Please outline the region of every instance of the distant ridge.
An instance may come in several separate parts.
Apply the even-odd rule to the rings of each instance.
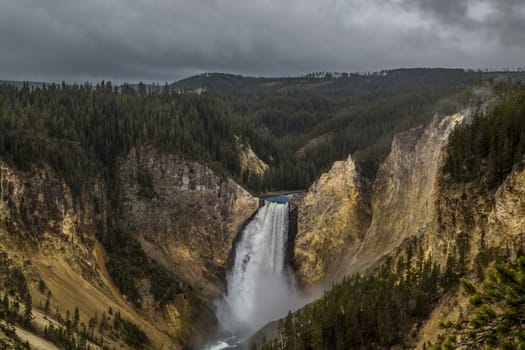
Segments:
[[[460,69],[436,68],[413,68],[409,69],[403,69],[383,70],[375,72],[354,73],[336,72],[316,72],[294,77],[261,77],[245,76],[226,73],[204,73],[180,80],[171,85],[179,90],[203,90],[218,93],[259,93],[282,92],[296,92],[326,95],[352,95],[364,91],[369,91],[375,89],[403,89],[403,85],[412,87],[417,86],[425,87],[430,84],[440,86],[469,84],[482,78],[485,73],[479,71]]]
[[[0,80],[0,85],[7,85],[14,86],[18,88],[22,88],[26,83],[30,88],[40,88],[44,86],[45,85],[51,84],[43,82],[27,81],[22,81],[4,80]]]
[[[180,91],[187,90],[202,92],[206,91],[218,93],[260,93],[283,92],[310,92],[314,94],[329,95],[352,94],[364,89],[369,90],[371,86],[377,89],[387,89],[399,84],[399,79],[403,80],[408,79],[407,84],[411,86],[417,85],[426,86],[431,82],[437,85],[470,83],[478,79],[488,79],[492,77],[500,79],[508,79],[525,81],[525,70],[521,69],[511,70],[487,71],[458,68],[398,68],[394,69],[363,72],[348,72],[326,71],[312,72],[296,76],[266,77],[217,72],[208,72],[197,74],[174,82],[168,85]],[[21,88],[26,84],[31,88],[40,88],[46,85],[61,85],[63,82],[55,82],[4,80],[0,80],[0,86],[7,85]],[[113,84],[113,86],[121,86],[126,85],[135,89],[142,83],[139,82],[127,82],[120,84]],[[143,83],[147,87],[163,87],[165,83]],[[74,82],[65,85],[83,85],[84,83]],[[97,82],[92,80],[89,85],[96,86]]]

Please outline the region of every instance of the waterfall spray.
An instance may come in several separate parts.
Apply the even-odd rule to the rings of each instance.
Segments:
[[[243,337],[252,334],[268,322],[284,316],[289,310],[299,306],[302,302],[292,277],[285,265],[286,245],[288,238],[288,222],[289,204],[264,201],[264,205],[245,228],[239,241],[235,248],[235,257],[233,266],[227,275],[227,287],[226,294],[217,304],[217,316],[223,331]]]

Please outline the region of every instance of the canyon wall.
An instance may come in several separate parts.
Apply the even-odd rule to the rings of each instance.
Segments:
[[[317,182],[313,184],[298,205],[297,230],[295,249],[295,261],[299,274],[304,284],[314,284],[326,277],[336,274],[340,266],[340,262],[346,258],[355,254],[361,243],[370,220],[370,213],[367,203],[364,181],[357,172],[354,160],[350,156],[347,160],[335,162],[329,172],[323,174]]]
[[[525,172],[522,165],[516,166],[503,183],[493,189],[478,183],[458,183],[443,171],[449,137],[453,129],[468,119],[468,115],[458,114],[441,118],[436,118],[426,127],[419,127],[394,136],[390,153],[380,166],[375,179],[369,188],[352,165],[351,158],[336,165],[313,185],[299,205],[297,245],[295,249],[297,269],[300,279],[307,285],[318,283],[328,285],[344,276],[357,272],[372,271],[389,257],[410,256],[409,251],[417,247],[417,253],[435,262],[444,269],[451,257],[464,268],[469,278],[476,279],[487,263],[499,257],[512,258],[525,247]],[[440,332],[439,321],[458,318],[460,310],[467,311],[468,301],[459,288],[445,292],[428,319],[414,331],[416,348],[422,348],[436,341]]]
[[[125,219],[129,224],[130,229],[136,232],[145,251],[158,262],[175,271],[194,285],[203,288],[206,293],[222,293],[225,268],[234,240],[244,224],[259,207],[259,200],[230,179],[222,179],[214,174],[209,168],[197,162],[183,160],[175,155],[159,151],[151,147],[132,149],[119,165],[119,178],[122,185],[122,195],[120,202],[123,206]]]
[[[439,195],[439,179],[443,158],[443,154],[450,133],[463,119],[463,115],[458,114],[442,118],[435,118],[429,126],[416,128],[394,136],[390,153],[380,166],[375,181],[370,185],[359,175],[351,156],[345,161],[338,162],[311,187],[299,206],[297,245],[295,251],[298,268],[302,280],[307,284],[318,282],[324,279],[331,281],[349,273],[365,270],[402,243],[405,239],[431,231],[436,220],[436,202]]]
[[[147,334],[151,346],[156,349],[180,349],[182,345],[194,341],[193,334],[206,334],[198,328],[214,325],[212,306],[207,307],[206,319],[200,324],[195,322],[195,312],[203,307],[194,303],[208,303],[206,299],[198,300],[195,295],[209,296],[210,300],[222,292],[226,263],[234,240],[244,223],[258,208],[260,201],[232,181],[218,177],[207,167],[195,162],[185,161],[171,154],[150,147],[134,149],[116,164],[119,208],[110,207],[105,184],[101,177],[86,178],[81,191],[74,192],[61,177],[46,166],[23,172],[0,161],[0,254],[7,259],[10,271],[18,268],[25,276],[33,302],[34,324],[42,329],[51,324],[57,325],[57,314],[64,318],[78,308],[81,323],[86,325],[103,314],[114,317],[116,311],[123,318],[132,322]],[[173,271],[186,287],[169,304],[159,307],[151,294],[147,277],[137,283],[143,300],[139,309],[115,286],[106,266],[109,257],[99,239],[112,233],[108,228],[110,220],[117,220],[137,238],[149,258]],[[130,347],[123,340],[104,337],[107,345],[123,348]],[[45,341],[34,334],[29,334],[30,344],[36,348]],[[49,292],[51,313],[42,310]],[[0,272],[0,279],[7,278]]]

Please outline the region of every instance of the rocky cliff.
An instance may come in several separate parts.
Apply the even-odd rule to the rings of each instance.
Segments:
[[[349,157],[346,161],[339,161],[334,164],[329,172],[323,174],[317,182],[312,185],[298,206],[297,231],[295,250],[295,258],[299,274],[305,284],[313,284],[328,276],[335,274],[341,265],[340,261],[346,257],[354,255],[363,239],[370,220],[370,214],[367,202],[363,180],[357,173],[353,158]]]
[[[446,265],[447,258],[453,256],[464,264],[469,279],[479,282],[484,269],[490,261],[499,260],[515,259],[518,252],[525,248],[525,174],[525,170],[516,167],[501,185],[493,190],[471,184],[457,184],[450,181],[446,176],[440,179],[440,191],[437,201],[437,218],[434,233],[422,237],[423,246],[428,256],[430,256],[442,266]],[[427,344],[435,343],[441,331],[439,326],[440,322],[449,320],[456,321],[461,313],[468,314],[469,307],[468,296],[458,288],[447,293],[439,302],[430,316],[423,324],[418,333],[416,348],[421,349]]]
[[[443,118],[435,118],[427,128],[419,127],[402,133],[394,137],[390,154],[380,166],[369,196],[366,184],[357,172],[351,157],[346,161],[338,162],[311,187],[299,206],[298,231],[296,251],[297,263],[301,277],[305,283],[314,283],[326,278],[330,280],[353,271],[360,271],[371,266],[383,256],[399,246],[405,239],[422,234],[431,228],[436,216],[436,203],[438,184],[443,158],[443,153],[450,133],[463,119],[463,115],[458,114]]]
[[[153,346],[160,348],[164,344],[174,344],[165,348],[177,348],[172,335],[164,333],[127,303],[114,285],[105,268],[105,252],[96,237],[96,233],[105,230],[105,191],[103,182],[96,180],[86,185],[89,190],[80,195],[74,194],[63,180],[47,167],[22,172],[0,162],[1,176],[0,231],[0,248],[3,259],[1,279],[5,279],[13,271],[22,271],[32,298],[34,323],[36,329],[41,331],[50,325],[59,326],[59,320],[73,315],[75,308],[79,309],[80,322],[86,326],[91,318],[100,320],[100,315],[108,314],[109,310],[118,311],[123,318],[130,320],[147,333]],[[23,334],[22,340],[28,340],[32,347],[40,349],[46,342],[37,335],[22,331],[16,333]],[[124,345],[122,339],[104,339],[108,345]],[[49,299],[48,311],[44,308]]]
[[[372,219],[363,241],[358,251],[350,262],[350,271],[359,271],[370,266],[382,256],[390,252],[408,238],[432,232],[436,218],[436,200],[439,193],[439,180],[444,159],[444,151],[448,143],[448,138],[453,129],[464,120],[464,115],[457,114],[443,118],[436,117],[426,128],[421,127],[404,132],[395,136],[392,143],[391,152],[380,166],[373,184],[371,201]]]
[[[451,180],[443,170],[449,136],[456,126],[464,122],[465,115],[458,114],[442,118],[436,118],[426,127],[419,127],[397,135],[393,140],[390,154],[380,166],[368,196],[350,160],[336,164],[314,184],[299,205],[297,245],[295,250],[298,272],[305,283],[331,282],[346,274],[365,271],[379,265],[389,257],[411,257],[415,246],[418,255],[434,261],[443,269],[454,259],[456,266],[461,266],[470,278],[477,278],[490,260],[514,256],[525,247],[525,171],[522,166],[517,166],[500,186],[489,188],[481,183],[458,183]],[[439,332],[438,321],[458,317],[460,310],[466,311],[468,301],[458,288],[444,294],[427,321],[414,330],[416,349],[435,341]]]
[[[240,137],[236,137],[236,144],[237,152],[239,156],[239,161],[242,172],[248,172],[259,176],[263,176],[269,167],[265,162],[261,160],[248,144],[243,144],[239,138]]]
[[[98,238],[108,234],[109,206],[105,182],[98,178],[86,179],[85,190],[74,193],[63,179],[46,166],[24,172],[0,162],[0,252],[1,258],[0,283],[10,276],[11,271],[21,271],[26,280],[33,302],[34,321],[41,334],[46,326],[58,326],[74,313],[76,307],[79,311],[79,330],[95,322],[95,337],[102,336],[105,344],[127,349],[136,339],[128,333],[130,325],[124,322],[107,334],[99,330],[102,315],[106,316],[111,327],[116,327],[115,317],[130,322],[146,333],[151,346],[156,349],[176,349],[191,340],[189,335],[195,325],[187,318],[194,314],[194,297],[184,293],[193,291],[199,294],[215,295],[221,290],[225,265],[234,240],[242,225],[258,207],[258,200],[232,181],[218,177],[208,168],[198,163],[185,161],[171,154],[160,152],[149,146],[133,150],[117,164],[117,179],[120,208],[118,218],[138,239],[149,258],[165,266],[176,274],[187,287],[175,300],[160,308],[148,291],[150,282],[147,278],[138,282],[144,300],[139,309],[123,296],[115,285],[106,267],[108,257]],[[24,334],[22,341],[29,340],[33,348],[42,348],[41,344],[48,344],[38,333],[20,331],[16,334]],[[3,332],[0,324],[0,345]],[[97,343],[92,342],[91,347],[98,348]]]
[[[258,209],[259,200],[231,180],[219,178],[208,168],[196,162],[184,161],[175,155],[159,151],[151,147],[143,147],[132,150],[119,164],[119,178],[123,188],[121,202],[125,209],[124,214],[131,229],[137,232],[143,247],[149,255],[165,266],[176,271],[186,280],[210,293],[222,291],[226,263],[235,238],[246,220]]]

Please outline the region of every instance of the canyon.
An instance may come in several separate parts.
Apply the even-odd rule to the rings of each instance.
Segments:
[[[107,269],[108,255],[101,242],[109,233],[110,219],[106,187],[110,185],[100,177],[91,178],[85,191],[77,193],[50,167],[42,166],[23,172],[1,161],[0,251],[9,261],[9,266],[23,270],[35,306],[34,317],[36,327],[43,328],[57,321],[42,311],[48,291],[56,316],[78,308],[80,321],[84,324],[116,310],[147,333],[152,349],[180,349],[184,346],[200,346],[213,339],[219,331],[215,302],[223,298],[234,298],[235,292],[226,286],[228,270],[240,268],[233,252],[237,246],[245,244],[246,259],[256,257],[253,247],[246,243],[246,231],[254,235],[259,231],[250,228],[267,205],[230,179],[218,176],[207,166],[145,144],[132,149],[117,161],[119,220],[132,232],[149,259],[171,271],[180,279],[181,287],[175,298],[160,307],[150,291],[151,278],[144,276],[138,283],[141,302],[139,307],[115,285]],[[324,288],[353,273],[371,273],[388,258],[406,256],[416,241],[421,256],[444,267],[452,253],[465,260],[468,271],[475,271],[481,251],[504,252],[512,257],[524,247],[525,233],[525,171],[516,167],[501,185],[494,189],[480,188],[471,183],[455,183],[443,170],[449,137],[455,128],[470,119],[469,110],[448,116],[437,116],[428,124],[397,134],[393,139],[390,153],[381,164],[374,179],[362,177],[353,156],[337,162],[306,191],[284,206],[273,206],[271,210],[287,210],[287,220],[279,225],[280,235],[287,233],[284,251],[266,258],[295,273],[298,288],[309,290]],[[458,317],[453,305],[466,304],[460,290],[453,290],[438,303],[433,314],[417,329],[413,344],[417,348],[435,340],[439,331],[438,323],[444,317]],[[290,303],[279,307],[280,311],[256,320],[256,328],[286,314],[287,309],[297,307]],[[255,172],[264,172],[266,168],[249,148],[244,165],[255,164]],[[43,339],[21,335],[34,349],[42,348]],[[108,345],[129,347],[122,339],[105,337]]]

